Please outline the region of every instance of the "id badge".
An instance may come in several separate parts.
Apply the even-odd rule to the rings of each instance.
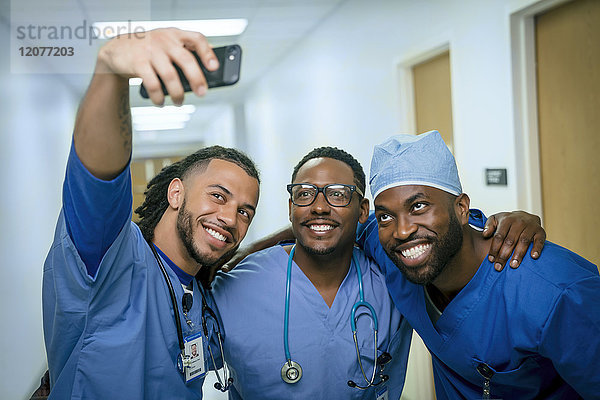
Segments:
[[[184,349],[185,359],[183,364],[184,375],[186,383],[206,375],[206,370],[203,347],[203,340],[201,332],[196,333],[184,338]]]
[[[389,400],[388,389],[386,386],[384,386],[377,390],[376,395],[376,400]]]

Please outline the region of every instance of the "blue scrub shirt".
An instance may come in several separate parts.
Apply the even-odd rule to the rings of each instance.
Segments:
[[[219,273],[214,283],[214,296],[223,322],[225,337],[225,358],[231,369],[234,382],[229,398],[234,399],[374,399],[381,386],[364,390],[348,387],[347,382],[351,379],[359,384],[365,385],[357,361],[350,323],[350,312],[359,295],[357,275],[353,264],[342,283],[330,309],[321,295],[294,261],[292,265],[289,324],[289,346],[292,359],[300,364],[304,374],[298,383],[286,384],[281,377],[281,368],[286,360],[283,339],[286,281],[288,254],[281,246],[275,246],[249,256],[228,274]],[[362,271],[365,299],[375,308],[379,322],[378,343],[378,355],[384,350],[392,354],[392,360],[384,369],[391,379],[384,384],[389,390],[389,399],[398,399],[403,387],[412,330],[394,306],[387,292],[383,275],[373,261],[366,258],[362,250],[354,249]],[[372,326],[362,307],[358,313],[358,341],[364,366],[369,379],[372,372],[374,351]]]
[[[424,287],[408,282],[385,253],[379,241],[376,221],[372,215],[360,234],[359,242],[364,245],[366,254],[373,257],[385,269],[388,288],[396,305],[423,340],[432,354],[437,399],[482,398],[484,377],[477,372],[477,367],[484,363],[492,373],[490,382],[491,398],[519,399],[542,398],[548,399],[595,398],[600,398],[600,284],[597,267],[575,253],[547,241],[539,260],[525,257],[517,270],[508,268],[499,273],[486,258],[474,276],[445,309],[437,322],[433,324],[426,310]],[[480,212],[476,212],[470,222],[483,226]]]
[[[112,181],[102,181],[93,177],[81,163],[72,148],[64,186],[63,209],[58,220],[54,240],[44,266],[43,289],[43,308],[44,330],[52,392],[49,399],[201,399],[203,378],[199,378],[187,384],[175,365],[179,350],[174,315],[167,286],[152,252],[137,226],[131,222],[131,181],[129,168]],[[183,288],[168,259],[162,259],[175,291],[184,337],[193,331],[184,320],[181,305]],[[193,281],[194,305],[188,313],[190,320],[200,327],[201,300],[200,287]],[[205,359],[208,355],[206,337],[203,341]]]

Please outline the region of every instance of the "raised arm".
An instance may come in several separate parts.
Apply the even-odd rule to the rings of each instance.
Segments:
[[[137,76],[142,78],[154,104],[163,104],[164,98],[158,76],[162,78],[175,104],[183,102],[183,89],[173,64],[180,65],[198,95],[206,92],[206,83],[200,68],[190,50],[196,50],[210,70],[218,67],[215,56],[202,34],[174,29],[162,29],[141,34],[125,35],[113,39],[104,45],[99,52],[93,78],[78,111],[73,138],[74,147],[70,153],[63,193],[63,204],[66,227],[90,276],[95,277],[103,256],[130,218],[131,208],[131,182],[129,171],[125,171],[131,155],[132,141],[128,78]]]
[[[196,51],[209,70],[218,69],[218,61],[204,36],[199,33],[191,32],[171,28],[120,36],[111,40],[100,49],[92,81],[78,111],[74,133],[74,143],[77,154],[82,163],[91,174],[100,179],[107,180],[115,178],[127,165],[131,152],[131,118],[129,104],[129,90],[128,79],[132,77],[141,77],[153,103],[162,106],[164,99],[159,80],[159,75],[164,83],[174,103],[179,104],[183,103],[184,92],[173,63],[181,67],[196,95],[205,95],[207,86],[203,74],[191,51]]]

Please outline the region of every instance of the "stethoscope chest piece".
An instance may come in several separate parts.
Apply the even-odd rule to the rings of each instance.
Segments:
[[[283,380],[287,383],[292,384],[297,382],[301,379],[302,375],[302,369],[300,365],[294,361],[289,360],[284,363],[281,370],[281,376]]]

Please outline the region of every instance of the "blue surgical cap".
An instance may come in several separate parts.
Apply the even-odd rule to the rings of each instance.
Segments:
[[[430,186],[447,192],[457,196],[462,193],[462,189],[455,160],[438,131],[432,131],[417,135],[409,135],[405,134],[392,136],[382,143],[375,146],[370,171],[370,184],[371,192],[374,198],[387,189],[399,186],[410,185]]]

